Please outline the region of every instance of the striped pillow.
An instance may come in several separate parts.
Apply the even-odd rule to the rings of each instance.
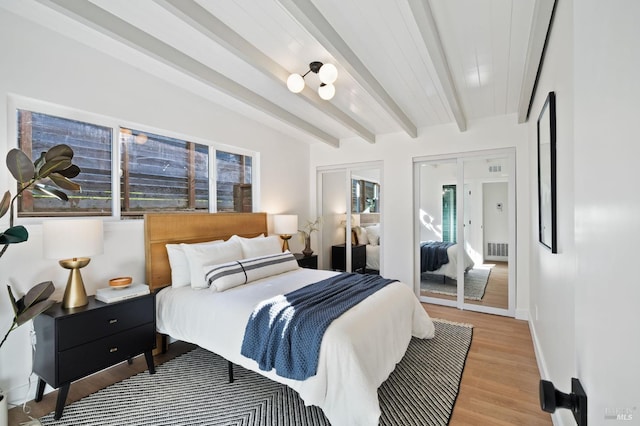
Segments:
[[[203,269],[205,277],[205,281],[212,291],[220,292],[232,288],[263,278],[293,270],[298,269],[298,264],[293,254],[287,252],[239,260],[216,265],[206,265]]]

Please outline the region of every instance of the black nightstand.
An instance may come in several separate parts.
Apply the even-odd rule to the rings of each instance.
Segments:
[[[108,304],[96,300],[92,295],[87,306],[63,310],[59,302],[33,320],[36,333],[36,344],[33,370],[39,377],[35,401],[39,402],[42,398],[46,383],[59,390],[54,418],[57,420],[61,417],[71,382],[123,361],[130,360],[135,356],[144,353],[150,375],[155,373],[152,355],[152,351],[155,345],[155,306],[154,293]]]
[[[364,274],[366,266],[366,245],[351,245],[352,255],[352,266],[351,271],[355,272],[361,270]],[[332,269],[337,270],[346,271],[346,255],[345,244],[332,245],[332,256],[331,261]]]
[[[309,256],[305,256],[301,253],[293,253],[297,261],[299,266],[303,268],[314,269],[318,269],[318,257],[315,253]]]

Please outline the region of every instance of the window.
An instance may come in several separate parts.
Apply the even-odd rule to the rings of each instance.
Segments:
[[[154,211],[199,210],[208,211],[209,205],[208,170],[209,159],[208,146],[130,129],[122,128],[120,132],[121,152],[121,192],[121,215],[138,216],[145,212]]]
[[[83,216],[92,215],[119,216],[128,218],[141,217],[145,212],[160,211],[189,211],[252,212],[255,196],[252,178],[257,155],[225,146],[224,150],[218,150],[214,146],[115,124],[115,120],[82,113],[70,113],[65,110],[59,116],[17,108],[17,139],[19,148],[33,158],[55,145],[65,143],[74,150],[74,161],[83,171],[73,180],[81,185],[82,192],[68,192],[70,203],[40,195],[23,193],[18,205],[18,217]],[[210,178],[210,170],[215,170],[215,181]],[[115,166],[112,159],[119,159]]]
[[[73,180],[82,187],[82,192],[69,192],[69,202],[64,202],[54,198],[25,191],[18,201],[18,216],[36,216],[85,215],[91,214],[111,215],[112,204],[111,199],[111,154],[112,128],[24,110],[18,110],[18,143],[20,148],[33,159],[54,146],[63,143],[69,145],[74,151],[74,163],[83,171]]]
[[[443,185],[442,190],[442,216],[443,220],[442,229],[442,241],[455,243],[457,240],[457,218],[456,214],[457,210],[456,201],[456,185]]]
[[[352,213],[379,213],[379,205],[378,207],[380,184],[378,183],[360,179],[352,179],[351,183]]]
[[[221,151],[216,151],[216,174],[217,212],[252,212],[252,158],[248,156]]]

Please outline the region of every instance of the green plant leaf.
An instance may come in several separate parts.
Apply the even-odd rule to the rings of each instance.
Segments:
[[[36,170],[36,173],[46,162],[46,152],[41,152],[41,153],[38,159],[34,161],[34,165]]]
[[[2,217],[6,214],[10,207],[11,197],[10,191],[6,191],[0,203],[0,217]]]
[[[8,152],[6,159],[7,166],[15,179],[21,184],[23,184],[31,180],[35,175],[35,168],[29,157],[21,150],[14,148]]]
[[[68,197],[65,193],[54,188],[40,183],[38,183],[33,187],[33,191],[40,194],[53,197],[63,201],[68,201]]]
[[[0,234],[0,245],[13,244],[20,243],[28,240],[28,232],[24,226],[19,225],[7,229],[4,233]]]
[[[7,288],[12,307],[14,311],[14,317],[17,317],[19,310],[16,300],[9,285],[7,285]]]
[[[68,179],[64,176],[60,175],[59,172],[53,172],[49,175],[49,179],[59,187],[63,189],[74,191],[80,191],[82,186]]]
[[[60,157],[56,157],[47,161],[38,171],[37,178],[40,179],[47,177],[50,173],[55,172],[69,168],[72,164],[71,159],[62,156]]]
[[[18,327],[25,323],[34,318],[38,315],[46,310],[56,302],[52,300],[44,300],[39,302],[38,302],[23,311],[16,316],[16,323]]]
[[[58,157],[65,157],[70,160],[73,158],[74,154],[73,150],[68,145],[64,144],[60,144],[51,148],[46,152],[45,157],[46,161],[48,162]]]
[[[33,305],[41,301],[46,300],[54,292],[55,288],[51,281],[46,281],[38,284],[33,287],[28,291],[24,297],[24,304],[27,309]]]
[[[59,174],[65,177],[70,179],[76,177],[81,171],[81,169],[76,165],[72,164],[71,166],[66,169],[58,171],[56,172]]]

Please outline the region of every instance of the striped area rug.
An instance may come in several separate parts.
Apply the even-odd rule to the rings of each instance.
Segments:
[[[203,425],[330,425],[319,407],[306,407],[295,391],[238,366],[234,367],[236,381],[230,385],[227,381],[227,362],[220,357],[202,349],[196,349],[158,366],[155,376],[144,372],[110,386],[67,406],[60,420],[54,421],[52,412],[40,419],[43,425],[69,426],[74,425],[118,426]],[[389,378],[377,391],[382,412],[380,425],[447,425],[458,393],[461,378],[472,337],[472,326],[435,320],[436,336],[432,340],[412,339],[406,354]]]

